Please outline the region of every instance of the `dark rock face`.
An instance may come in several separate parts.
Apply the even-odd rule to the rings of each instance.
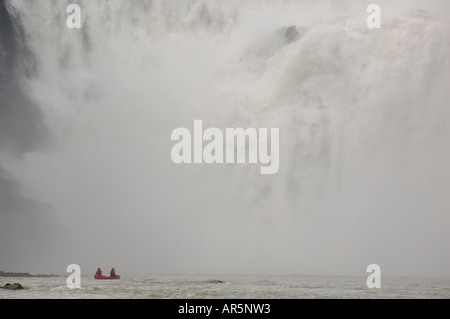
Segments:
[[[20,195],[20,188],[19,184],[15,182],[10,174],[5,170],[0,167],[0,212],[4,212],[8,211],[13,207],[15,202],[19,199]]]
[[[40,261],[44,262],[47,254],[52,253],[55,216],[53,209],[50,205],[23,197],[21,193],[21,186],[4,170],[0,168],[0,269],[16,269],[24,267],[29,269],[33,269],[39,265]]]
[[[0,288],[10,290],[20,290],[25,288],[19,283],[12,283],[14,284],[7,283],[5,286],[1,287]]]
[[[8,149],[10,151],[19,155],[24,152],[30,151],[44,147],[46,139],[49,139],[49,132],[43,123],[43,118],[40,109],[28,98],[27,94],[24,90],[21,79],[29,77],[34,73],[32,56],[26,46],[21,42],[23,38],[23,32],[19,24],[14,21],[9,14],[6,1],[0,1],[0,150]]]
[[[284,45],[287,44],[294,42],[301,38],[307,31],[306,29],[302,27],[298,27],[294,25],[291,26],[285,27],[284,27],[280,30],[279,31],[279,37],[281,38]]]
[[[283,28],[281,32],[282,32],[283,36],[287,43],[290,43],[296,40],[299,34],[299,33],[297,30],[296,26],[292,25],[294,26],[285,27]]]
[[[43,119],[40,109],[28,96],[23,80],[31,78],[35,72],[32,56],[26,46],[24,34],[19,21],[20,17],[13,18],[8,12],[9,2],[5,0],[0,0],[0,152],[5,152],[20,157],[23,153],[45,148],[49,139],[49,132],[43,123]],[[34,263],[41,259],[49,249],[52,241],[52,223],[54,219],[52,207],[44,203],[23,197],[22,192],[22,186],[0,164],[0,269],[14,269],[25,266],[29,269],[33,269]]]

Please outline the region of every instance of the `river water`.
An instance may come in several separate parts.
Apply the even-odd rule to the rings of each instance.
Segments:
[[[20,282],[26,289],[16,291],[0,290],[1,299],[141,299],[247,299],[343,299],[354,299],[358,298],[369,299],[376,298],[391,299],[430,298],[445,299],[450,298],[450,278],[422,278],[398,277],[382,278],[381,289],[367,289],[365,277],[329,276],[273,276],[181,275],[130,276],[122,275],[121,280],[96,280],[82,276],[80,289],[68,289],[66,283],[66,277],[28,278],[0,278],[0,284]]]

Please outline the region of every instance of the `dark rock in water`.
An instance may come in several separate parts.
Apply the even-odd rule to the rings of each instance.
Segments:
[[[13,284],[7,283],[5,286],[1,287],[2,289],[15,290],[20,290],[25,288],[19,283],[15,283]]]
[[[204,282],[209,283],[224,283],[224,281],[216,279],[209,279],[211,280],[207,280]]]
[[[281,50],[281,48],[285,46],[300,40],[308,31],[305,27],[293,25],[289,26],[286,26],[276,30],[270,38],[270,41],[259,46],[253,47],[252,51],[258,55],[264,57],[264,66],[268,58],[274,55]]]
[[[296,40],[299,34],[295,25],[291,25],[293,26],[285,27],[282,29],[282,33],[287,43],[290,43]]]
[[[302,27],[298,27],[294,25],[292,25],[288,27],[284,27],[279,30],[279,35],[282,39],[283,44],[288,44],[293,42],[299,39],[307,32],[306,28]]]

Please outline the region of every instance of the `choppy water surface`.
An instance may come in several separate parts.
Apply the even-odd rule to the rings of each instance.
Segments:
[[[450,278],[435,278],[431,279],[419,278],[383,278],[381,289],[367,289],[365,277],[290,276],[123,276],[121,280],[105,281],[100,281],[89,278],[82,278],[81,289],[69,290],[66,285],[66,277],[32,278],[0,278],[0,282],[2,286],[8,282],[19,282],[27,289],[15,291],[0,290],[0,298],[38,299],[85,298],[128,298],[135,299],[168,298],[172,299],[185,298],[191,299],[200,298],[247,298],[288,299],[315,298],[450,298]]]

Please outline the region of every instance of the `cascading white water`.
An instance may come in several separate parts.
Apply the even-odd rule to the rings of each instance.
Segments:
[[[74,261],[91,270],[104,263],[131,272],[362,273],[367,265],[376,261],[393,274],[448,274],[450,170],[449,166],[450,36],[449,20],[435,9],[448,7],[442,1],[416,3],[403,9],[404,2],[384,3],[382,29],[367,29],[365,7],[347,2],[274,1],[258,2],[184,0],[162,1],[74,1],[82,6],[83,22],[81,31],[66,28],[66,8],[72,1],[8,0],[10,11],[23,26],[27,45],[37,61],[37,73],[23,82],[32,98],[41,108],[57,142],[53,151],[27,153],[20,162],[3,157],[4,166],[29,188],[29,195],[52,204],[57,212],[62,234],[61,246],[47,266],[57,270]],[[275,176],[260,176],[256,165],[216,165],[176,166],[170,160],[170,132],[177,127],[192,127],[194,119],[202,119],[206,127],[280,127],[280,171]],[[297,39],[286,39],[280,30],[294,24],[299,32]]]

